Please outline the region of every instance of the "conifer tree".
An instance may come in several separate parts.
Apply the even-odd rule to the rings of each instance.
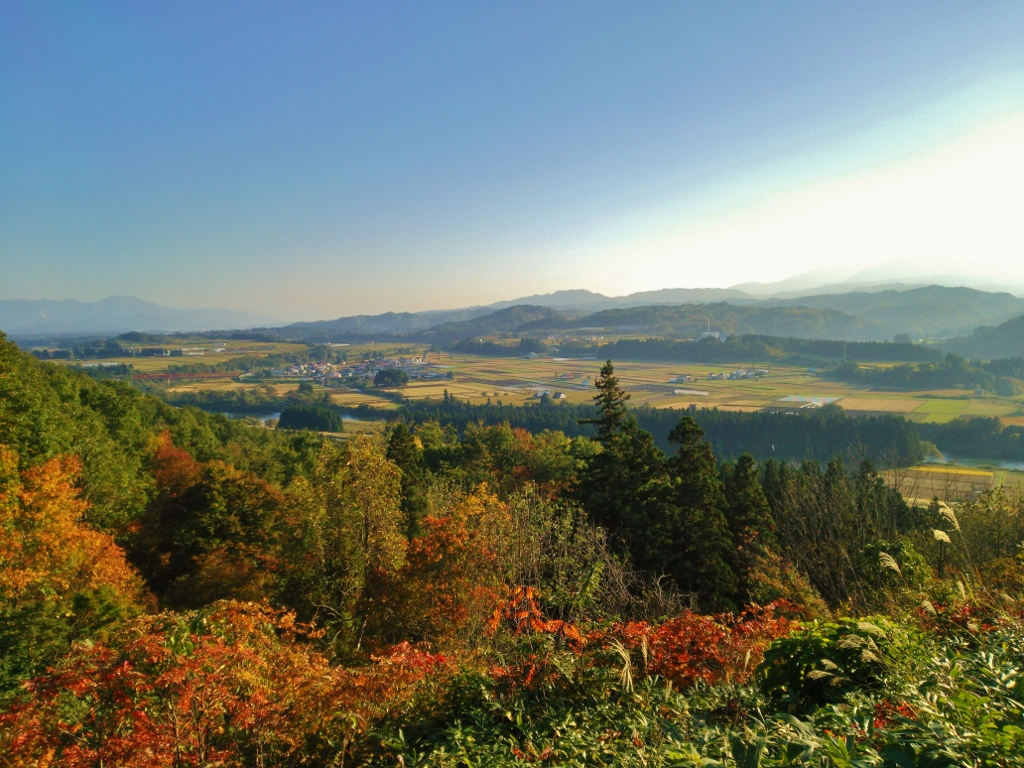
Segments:
[[[665,537],[671,545],[664,565],[680,587],[696,593],[703,609],[729,606],[738,585],[737,577],[730,564],[732,545],[729,527],[724,512],[727,506],[722,483],[718,476],[715,458],[710,445],[702,439],[705,432],[689,417],[684,416],[669,436],[670,441],[679,445],[678,452],[667,461],[671,479],[667,498],[673,509],[668,513]]]
[[[422,463],[423,447],[405,423],[397,421],[389,437],[385,456],[401,470],[402,510],[406,517],[406,535],[411,538],[421,533],[421,522],[427,511],[428,506],[425,489],[425,475]]]
[[[762,552],[775,550],[777,546],[769,503],[759,482],[756,463],[750,454],[743,454],[734,465],[724,465],[721,472],[727,505],[724,511],[733,541],[731,564],[740,582],[741,592],[746,593],[750,574],[760,561]]]
[[[638,567],[647,570],[659,565],[661,544],[654,530],[659,527],[664,483],[664,456],[654,443],[653,436],[639,427],[626,408],[629,395],[621,390],[610,360],[605,363],[595,384],[598,391],[594,398],[598,411],[598,418],[581,422],[596,424],[598,431],[597,439],[603,450],[594,456],[581,476],[576,495],[593,521],[607,528],[620,549],[628,553]]]
[[[774,523],[784,514],[787,502],[793,492],[792,486],[793,480],[788,463],[784,461],[780,462],[770,458],[764,465],[762,484],[761,483]]]
[[[611,360],[607,360],[594,384],[598,391],[594,398],[599,414],[597,419],[581,420],[580,424],[593,424],[597,426],[598,432],[598,440],[604,445],[616,437],[629,417],[626,404],[630,397],[619,385]]]

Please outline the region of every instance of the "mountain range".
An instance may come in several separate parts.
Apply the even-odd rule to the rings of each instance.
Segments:
[[[1024,314],[1024,300],[1003,290],[981,290],[994,285],[994,279],[950,272],[926,281],[942,267],[904,260],[862,268],[832,268],[815,270],[772,283],[744,283],[728,288],[681,288],[647,291],[614,297],[586,290],[566,290],[458,309],[345,316],[334,319],[285,325],[257,315],[218,309],[187,310],[168,307],[121,295],[94,302],[34,300],[0,300],[0,330],[15,337],[115,335],[129,331],[185,332],[245,329],[279,338],[312,341],[390,337],[444,342],[499,333],[539,333],[590,328],[673,336],[693,336],[709,329],[724,334],[747,333],[855,340],[884,340],[899,335],[948,340],[947,349],[1007,348],[1013,334],[1000,328],[1006,321]]]
[[[160,305],[129,296],[112,296],[97,302],[82,302],[75,300],[0,300],[0,330],[9,335],[24,337],[62,334],[85,335],[114,335],[130,331],[163,332],[181,331],[186,332],[214,329],[268,326],[275,323],[271,318],[249,313],[220,309],[178,309]]]
[[[791,299],[755,299],[745,295],[722,297],[720,292],[705,294],[705,302],[698,301],[699,291],[686,289],[687,304],[679,302],[681,291],[657,291],[612,299],[586,291],[569,291],[526,298],[516,302],[446,312],[406,313],[349,317],[263,330],[281,338],[311,341],[334,341],[368,336],[397,337],[443,343],[498,333],[536,335],[585,329],[605,333],[638,333],[674,337],[692,337],[708,330],[728,335],[753,333],[767,335],[859,341],[892,339],[899,333],[916,338],[945,339],[970,335],[976,327],[992,325],[1024,314],[1024,300],[1006,293],[991,293],[963,287],[927,286],[907,289],[815,295]]]

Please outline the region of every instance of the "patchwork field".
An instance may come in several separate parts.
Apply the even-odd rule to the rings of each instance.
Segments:
[[[621,384],[631,395],[633,403],[660,407],[701,407],[740,411],[753,411],[771,407],[794,410],[817,401],[833,401],[852,415],[900,414],[915,422],[944,423],[962,414],[1011,418],[1021,405],[1011,399],[974,395],[973,391],[957,390],[900,393],[873,391],[822,379],[802,368],[773,365],[765,378],[741,379],[708,379],[709,374],[730,374],[737,367],[656,363],[617,362],[615,368]],[[441,397],[446,388],[453,396],[476,403],[491,401],[520,404],[537,399],[543,392],[563,394],[566,402],[589,402],[593,395],[593,382],[602,362],[597,360],[547,358],[527,359],[498,359],[444,354],[441,363],[455,373],[454,381],[413,383],[401,390],[408,398]],[[693,376],[693,381],[677,381],[684,376]]]
[[[250,357],[261,358],[273,354],[293,353],[307,349],[306,345],[281,342],[269,343],[226,341],[211,341],[206,339],[199,341],[188,341],[179,343],[123,344],[127,348],[138,348],[156,346],[171,350],[182,350],[182,356],[165,357],[114,357],[88,361],[74,360],[55,360],[56,363],[93,365],[106,364],[129,364],[141,373],[157,373],[166,371],[170,365],[187,365],[191,363],[213,365],[242,357]]]
[[[794,410],[832,401],[852,415],[900,414],[917,423],[944,423],[961,416],[996,416],[1008,424],[1024,424],[1020,401],[988,395],[977,395],[971,390],[937,390],[926,392],[893,392],[873,391],[823,379],[802,367],[763,365],[770,372],[762,378],[710,379],[709,375],[728,375],[738,368],[734,365],[704,365],[617,361],[615,371],[623,387],[631,394],[633,403],[660,408],[714,408],[737,411],[754,411],[767,408]],[[423,355],[433,371],[452,372],[453,380],[412,381],[400,391],[409,399],[442,398],[446,389],[451,396],[477,404],[492,402],[522,404],[538,400],[544,393],[568,403],[591,402],[594,382],[602,361],[594,359],[543,357],[533,359],[480,357],[444,352],[426,353],[424,349],[405,345],[368,343],[354,346],[337,345],[335,351],[353,362],[376,356]],[[201,340],[181,343],[176,347],[188,352],[187,356],[113,359],[96,362],[128,363],[144,373],[158,373],[172,365],[221,362],[242,356],[261,356],[305,350],[305,345]],[[346,407],[365,404],[384,409],[395,408],[391,401],[367,392],[331,389],[331,400]],[[252,385],[224,379],[174,382],[172,391],[226,391]],[[278,396],[298,385],[279,378],[271,385]]]
[[[936,466],[920,466],[907,469],[894,470],[887,473],[887,480],[908,499],[930,500],[936,497],[945,502],[963,501],[974,498],[995,485],[996,477],[993,471],[946,465]]]

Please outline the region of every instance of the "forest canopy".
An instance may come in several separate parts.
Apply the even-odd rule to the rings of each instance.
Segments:
[[[394,420],[377,436],[327,440],[310,431],[269,430],[189,407],[174,408],[120,381],[101,381],[35,358],[0,339],[0,753],[9,765],[513,765],[527,762],[585,765],[823,764],[843,765],[1010,764],[1021,748],[1021,694],[1010,684],[1024,660],[1024,636],[1020,629],[1024,503],[998,491],[951,505],[909,500],[862,455],[826,455],[832,446],[874,440],[900,422],[863,423],[823,409],[810,418],[772,414],[754,422],[714,412],[660,414],[666,451],[621,389],[610,361],[601,368],[592,409],[535,408],[584,421],[574,433],[473,418],[481,412],[449,398],[419,419]],[[795,462],[720,449],[752,425],[782,445],[820,433],[820,459]]]

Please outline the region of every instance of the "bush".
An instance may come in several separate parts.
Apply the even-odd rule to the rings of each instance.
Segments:
[[[861,620],[842,618],[832,622],[817,622],[803,630],[775,641],[765,653],[761,667],[762,689],[774,705],[790,711],[811,712],[826,704],[842,702],[852,692],[877,692],[883,688],[883,681],[906,663],[909,648],[924,645],[917,633],[897,626],[884,617],[870,617]]]

